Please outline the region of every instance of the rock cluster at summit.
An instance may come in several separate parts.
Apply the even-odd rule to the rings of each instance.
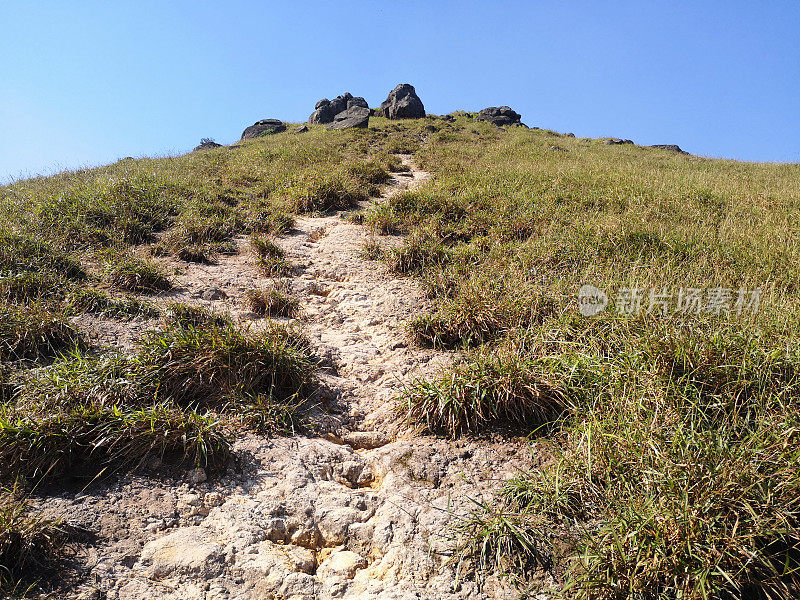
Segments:
[[[476,121],[485,121],[490,123],[499,127],[515,125],[522,125],[521,120],[521,115],[506,105],[499,107],[489,107],[481,110],[475,118]]]
[[[370,112],[367,101],[362,97],[355,97],[348,92],[331,100],[324,98],[316,103],[314,112],[309,116],[308,124],[330,124],[329,129],[341,129],[353,127],[360,128],[367,128]]]
[[[282,132],[286,130],[285,124],[281,121],[277,119],[264,119],[257,122],[251,126],[246,128],[242,134],[241,139],[244,140],[253,139],[260,136]]]
[[[408,83],[399,85],[390,92],[387,98],[381,105],[380,110],[384,117],[391,119],[422,118],[426,116],[424,105],[416,93],[415,88]]]
[[[378,108],[370,109],[365,97],[355,96],[348,92],[338,96],[331,100],[324,98],[318,101],[307,121],[308,125],[327,125],[327,129],[369,128],[369,116],[382,116],[391,120],[425,118],[427,114],[424,105],[412,84],[404,83],[396,86]],[[462,113],[479,121],[485,122],[500,128],[512,126],[527,127],[521,120],[521,115],[509,106],[491,106],[483,109],[476,113]],[[241,137],[242,141],[286,131],[287,125],[279,119],[262,119],[245,129]],[[674,144],[656,144],[648,147],[682,154],[690,154]],[[631,139],[605,138],[602,143],[609,146],[622,145],[635,145]],[[212,140],[205,139],[194,150],[205,150],[221,147]],[[303,133],[309,131],[308,126],[304,124],[294,129],[292,133]],[[455,120],[453,114],[439,117],[447,122]],[[565,134],[571,138],[575,134]]]

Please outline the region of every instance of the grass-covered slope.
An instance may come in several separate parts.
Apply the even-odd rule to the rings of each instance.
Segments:
[[[400,122],[372,119],[370,130],[277,134],[237,145],[162,159],[123,160],[106,167],[17,182],[0,191],[0,486],[22,476],[30,483],[132,468],[153,453],[182,464],[215,466],[223,461],[239,426],[272,430],[292,421],[292,408],[307,389],[315,366],[300,331],[276,325],[261,336],[243,333],[224,318],[180,305],[161,310],[135,296],[168,290],[171,278],[149,257],[169,255],[180,261],[209,261],[234,250],[233,237],[247,234],[266,278],[282,276],[290,267],[270,237],[288,231],[296,214],[350,208],[402,167],[394,153],[409,152],[434,176],[424,187],[398,195],[363,215],[353,215],[379,234],[364,253],[385,260],[392,272],[418,277],[436,308],[407,324],[415,343],[458,353],[452,370],[411,387],[402,403],[411,426],[451,438],[490,431],[531,434],[544,465],[501,486],[494,501],[480,505],[459,527],[462,573],[498,567],[524,584],[542,568],[550,568],[569,596],[584,598],[790,598],[800,596],[800,443],[798,309],[800,167],[714,160],[518,128],[502,131],[461,114],[453,123],[433,118]],[[83,312],[119,319],[163,313],[162,325],[130,356],[94,348],[70,317]],[[28,521],[23,504],[6,494],[6,520],[0,519],[0,570],[21,578],[14,533]],[[275,287],[250,295],[254,312],[292,315],[297,300]],[[611,304],[591,318],[578,313],[577,292],[586,283],[606,291]],[[58,548],[54,526],[46,523],[35,551]],[[407,233],[405,245],[383,251],[379,235]],[[632,290],[641,295],[641,311],[629,310]],[[698,294],[705,311],[685,302]],[[760,289],[759,306],[748,304]]]
[[[383,254],[391,269],[419,277],[438,308],[409,324],[410,335],[420,344],[462,350],[452,371],[410,388],[405,398],[410,421],[430,431],[455,436],[510,424],[552,441],[538,446],[550,457],[541,470],[520,475],[462,525],[461,559],[476,568],[499,567],[523,582],[539,568],[556,566],[570,596],[585,598],[791,598],[800,594],[800,356],[797,335],[800,313],[796,300],[800,233],[800,167],[714,160],[519,129],[501,132],[484,125],[469,125],[434,133],[416,158],[437,176],[428,187],[396,197],[367,216],[378,232],[401,231],[410,236],[403,247]],[[586,283],[605,290],[611,301],[606,311],[592,318],[578,314],[577,292]],[[703,308],[685,304],[689,289],[698,289]],[[632,289],[641,291],[641,311],[630,310]],[[755,289],[761,289],[758,307],[751,303]]]

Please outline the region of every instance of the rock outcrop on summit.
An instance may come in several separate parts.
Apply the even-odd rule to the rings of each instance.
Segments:
[[[328,129],[366,128],[368,127],[370,112],[369,108],[361,106],[353,105],[346,110],[341,112],[336,115],[333,122],[328,127]]]
[[[359,108],[368,109],[368,104],[363,97],[355,97],[348,92],[331,100],[325,98],[318,101],[315,106],[315,110],[310,116],[308,120],[308,124],[325,124],[334,123],[334,121],[344,121],[353,116],[353,114],[337,119],[339,115],[353,108]],[[353,125],[354,126],[365,127],[365,125]]]
[[[282,132],[286,130],[285,124],[281,121],[277,119],[263,119],[246,128],[242,134],[241,140],[253,139],[262,136]]]
[[[502,106],[500,107],[488,107],[480,111],[476,117],[476,121],[485,121],[497,126],[521,125],[521,115],[516,112],[508,106]]]
[[[422,118],[426,116],[425,108],[421,100],[417,95],[413,86],[407,83],[399,85],[390,92],[386,100],[382,103],[380,108],[383,116],[391,119]]]
[[[657,149],[665,150],[687,155],[690,154],[680,148],[680,146],[673,144],[658,144],[654,145],[651,145],[650,148]]]

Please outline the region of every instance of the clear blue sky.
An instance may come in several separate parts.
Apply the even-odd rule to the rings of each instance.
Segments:
[[[584,136],[617,136],[644,144],[676,143],[693,153],[747,160],[800,162],[800,1],[794,0],[756,2],[739,0],[529,1],[497,2],[458,1],[338,2],[204,2],[3,0],[0,4],[0,179],[113,161],[122,157],[186,152],[206,136],[230,144],[246,126],[263,117],[305,121],[317,100],[349,91],[377,106],[398,82],[412,82],[430,113],[508,104],[522,114],[525,123]]]

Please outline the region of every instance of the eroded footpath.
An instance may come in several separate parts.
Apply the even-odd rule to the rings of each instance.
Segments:
[[[234,458],[225,473],[209,482],[196,472],[191,481],[133,475],[80,492],[48,499],[48,512],[101,533],[92,549],[77,557],[90,572],[83,596],[116,600],[172,599],[355,598],[513,598],[519,594],[493,576],[479,588],[473,580],[457,581],[451,525],[476,507],[472,499],[487,498],[500,481],[529,466],[530,454],[524,442],[448,441],[414,434],[399,426],[394,399],[413,379],[432,375],[450,360],[449,355],[408,346],[402,323],[426,309],[426,300],[411,279],[392,276],[382,264],[362,258],[362,247],[371,238],[369,230],[338,215],[298,219],[294,230],[277,241],[297,270],[291,281],[292,290],[301,300],[300,325],[321,358],[318,436],[264,437],[244,433],[234,444]],[[241,251],[212,265],[183,265],[175,291],[159,300],[194,304],[231,314],[243,328],[258,328],[265,322],[248,311],[244,297],[246,290],[266,283],[243,239],[237,239]],[[100,340],[126,349],[147,323],[133,324],[134,331],[123,331],[118,323],[86,322]],[[417,170],[410,156],[400,156],[412,171],[395,175],[382,196],[362,206],[423,183],[429,174]],[[399,239],[381,237],[383,244],[399,243]]]

